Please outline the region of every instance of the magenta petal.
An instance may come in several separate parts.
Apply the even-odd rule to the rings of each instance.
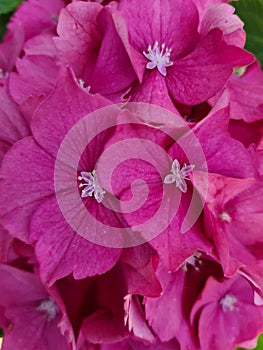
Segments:
[[[160,298],[146,298],[145,305],[146,317],[151,327],[155,331],[162,341],[167,341],[173,338],[178,336],[179,332],[182,331],[183,322],[185,322],[182,307],[183,309],[182,300],[181,302],[184,285],[185,273],[182,269],[173,274],[168,274],[164,269],[161,271],[159,271],[158,275],[162,282],[163,292]],[[170,322],[166,322],[167,318]],[[167,312],[163,312],[164,309]]]
[[[153,249],[146,243],[139,246],[131,248],[127,248],[122,252],[121,258],[122,264],[126,279],[127,286],[127,290],[129,294],[138,294],[151,297],[158,297],[161,293],[161,286],[156,276],[155,271],[153,265]]]
[[[262,307],[256,306],[254,303],[253,289],[247,280],[238,275],[230,279],[219,282],[211,277],[207,282],[201,295],[194,306],[192,312],[192,317],[195,316],[198,318],[198,331],[201,349],[210,350],[211,347],[217,350],[224,350],[230,348],[234,348],[244,341],[250,340],[256,337],[262,329]],[[225,309],[223,309],[222,302],[227,295],[234,301],[233,305],[229,303],[225,304]]]
[[[96,63],[89,81],[92,92],[98,92],[104,95],[113,95],[114,93],[118,93],[125,89],[128,89],[136,77],[135,73],[133,69],[128,55],[126,51],[121,38],[113,21],[111,14],[105,8],[98,14],[98,25],[100,25],[103,37],[98,57]]]
[[[46,56],[55,57],[56,53],[56,48],[53,41],[54,37],[54,33],[51,31],[45,31],[39,35],[34,37],[26,42],[24,46],[24,51],[26,56],[37,55],[41,55]]]
[[[56,23],[55,18],[59,13],[59,12],[65,5],[63,0],[56,0],[35,1],[31,1],[33,0],[22,3],[15,13],[12,19],[15,25],[21,23],[25,34],[25,41],[39,34],[43,31],[49,28],[55,28]],[[12,29],[13,23],[10,26]]]
[[[196,42],[197,38],[198,12],[192,1],[177,0],[176,2],[167,0],[154,0],[150,2],[146,0],[139,1],[135,0],[121,0],[119,4],[119,9],[127,22],[129,30],[131,45],[142,54],[143,52],[147,50],[148,44],[153,46],[156,40],[161,44],[165,43],[166,47],[173,49],[172,56],[177,57],[189,52]]]
[[[206,252],[210,252],[212,248],[208,240],[202,233],[202,229],[199,221],[185,232],[182,232],[182,227],[189,205],[191,196],[192,196],[190,189],[182,196],[180,205],[173,219],[167,229],[154,239],[150,243],[157,251],[164,267],[169,271],[174,271],[190,256],[198,249]],[[172,196],[169,204],[172,209],[174,198]],[[172,186],[172,184],[166,186]]]
[[[10,78],[10,93],[13,98],[20,106],[23,113],[26,117],[29,123],[30,123],[35,110],[38,106],[50,93],[54,87],[58,73],[58,69],[54,61],[54,57],[33,55],[31,56],[26,56],[22,59],[18,59],[16,65],[17,73],[11,73]]]
[[[35,252],[40,265],[40,273],[43,280],[52,285],[56,280],[73,273],[73,276],[78,279],[103,273],[109,270],[117,261],[121,253],[121,249],[112,249],[94,244],[83,238],[74,231],[65,220],[60,210],[55,197],[52,197],[41,205],[34,214],[32,218],[30,234],[31,239],[36,242]]]
[[[187,56],[174,62],[173,66],[169,68],[169,73],[166,78],[168,88],[174,98],[184,104],[194,105],[205,101],[217,93],[224,85],[231,74],[233,67],[247,65],[252,63],[254,59],[252,55],[243,50],[234,46],[226,45],[222,38],[222,31],[215,29],[199,42],[194,51]]]
[[[13,239],[13,238],[0,224],[0,263],[5,262],[7,262],[9,248]]]
[[[238,16],[234,14],[235,8],[227,4],[221,4],[218,4],[207,6],[206,10],[200,24],[200,33],[203,35],[207,35],[210,30],[217,28],[223,31],[224,41],[228,44],[234,45],[243,48],[245,43],[246,35],[243,29],[244,24]]]
[[[227,131],[229,120],[228,99],[225,93],[218,102],[216,106],[211,111],[207,117],[197,124],[193,129],[194,132],[198,138],[205,156],[209,172],[217,173],[225,176],[242,178],[255,176],[256,172],[255,165],[249,153],[241,143],[231,138]],[[240,166],[241,162],[243,166]]]
[[[73,341],[73,332],[69,321],[67,317],[64,305],[56,289],[49,290],[50,295],[35,274],[23,271],[10,266],[0,265],[0,277],[1,297],[0,306],[3,308],[5,316],[10,322],[8,326],[4,330],[5,334],[5,338],[3,342],[3,349],[14,349],[21,350],[25,349],[34,350],[34,349],[45,350],[58,348],[62,350],[69,350],[74,348],[74,345],[69,343]]]
[[[89,300],[92,302],[90,314],[83,320],[80,331],[86,340],[92,343],[112,343],[121,340],[127,336],[127,331],[124,322],[124,299],[126,292],[125,279],[120,265],[118,263],[115,267],[105,274],[94,279],[96,284],[94,289],[92,288],[87,296],[87,301],[84,299],[84,306]],[[95,298],[90,300],[91,297]]]
[[[82,89],[74,78],[71,71],[68,69],[61,69],[60,72],[58,82],[53,92],[41,105],[38,109],[32,122],[32,131],[35,138],[42,147],[55,157],[57,156],[57,152],[64,138],[72,127],[79,121],[94,110],[101,108],[109,104],[109,101],[100,96],[87,93],[84,89]]]
[[[126,313],[125,318],[125,322],[127,324],[129,331],[133,334],[135,338],[144,342],[154,343],[156,339],[146,322],[145,316],[141,305],[137,295],[126,295],[125,300],[124,306]]]
[[[0,45],[0,68],[4,74],[5,74],[12,71],[15,65],[16,60],[20,53],[23,47],[24,41],[24,33],[23,28],[21,23],[12,23],[11,27],[7,33],[4,37],[4,41]]]
[[[54,192],[53,178],[54,160],[36,144],[32,137],[28,137],[17,142],[4,158],[1,170],[1,177],[2,179],[0,191],[0,209],[2,217],[2,224],[13,236],[17,237],[23,241],[28,242],[29,239],[28,235],[30,219],[32,214],[43,198],[46,198]]]
[[[250,123],[258,120],[262,120],[263,108],[263,73],[260,67],[258,62],[256,62],[249,67],[248,66],[243,76],[239,77],[232,75],[228,83],[228,87],[230,91],[231,98],[230,103],[230,114],[231,118],[236,119],[242,119],[246,122]]]
[[[24,119],[20,112],[18,107],[11,97],[8,90],[8,81],[5,79],[0,79],[0,122],[1,126],[0,135],[0,163],[4,155],[7,151],[14,143],[20,139],[29,135],[30,133],[29,127],[27,123]]]
[[[78,78],[84,78],[84,75],[89,76],[93,69],[99,49],[101,39],[101,35],[98,29],[97,22],[97,17],[102,8],[102,6],[98,4],[89,2],[88,3],[82,1],[78,2],[73,2],[60,12],[57,30],[59,37],[54,39],[55,44],[58,51],[58,58],[60,66],[71,66],[76,74]]]
[[[169,92],[166,85],[165,81],[158,71],[153,71],[145,75],[142,84],[137,86],[131,93],[131,102],[142,102],[149,103],[160,106],[173,112],[177,115],[179,115],[179,113],[176,109],[169,95]]]

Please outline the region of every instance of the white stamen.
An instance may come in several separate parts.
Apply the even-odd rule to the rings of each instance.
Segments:
[[[189,265],[195,268],[195,270],[199,270],[198,264],[201,264],[200,260],[199,260],[201,256],[201,252],[197,252],[185,260],[182,266],[182,268],[186,273],[188,270],[188,265]]]
[[[184,164],[182,168],[183,169],[180,169],[180,165],[177,159],[175,159],[172,164],[171,170],[170,174],[166,175],[164,182],[166,184],[170,184],[175,182],[176,187],[177,187],[182,191],[180,192],[186,193],[187,191],[187,185],[185,181],[186,180],[190,180],[188,177],[189,173],[192,172],[195,167],[196,166],[191,164],[189,165]]]
[[[231,294],[227,294],[220,300],[220,304],[224,312],[231,311],[231,312],[237,310],[239,309],[235,306],[236,301],[237,303],[237,298]]]
[[[43,300],[37,308],[36,308],[37,310],[45,313],[45,317],[46,317],[48,321],[50,321],[54,319],[58,312],[58,309],[54,301],[50,298],[49,299]]]
[[[0,78],[8,78],[9,74],[7,71],[6,74],[3,70],[3,69],[0,68]]]
[[[232,219],[228,213],[224,211],[220,214],[219,215],[220,219],[223,221],[230,223],[232,220]]]
[[[83,89],[84,90],[87,92],[89,92],[91,88],[91,86],[87,85],[89,86],[85,87],[85,83],[83,79],[79,78],[81,79],[78,79],[79,84]]]
[[[172,66],[173,64],[174,63],[170,61],[170,56],[172,49],[165,48],[164,42],[161,46],[161,51],[160,51],[158,42],[156,41],[154,44],[153,49],[151,45],[148,46],[147,52],[143,51],[143,54],[150,62],[147,63],[146,68],[149,69],[153,69],[157,67],[158,71],[164,76],[168,75],[167,74],[166,67]]]
[[[81,172],[81,176],[77,176],[79,181],[84,181],[85,183],[78,184],[80,188],[84,187],[84,188],[81,192],[81,197],[83,198],[90,197],[93,195],[97,202],[101,203],[104,197],[105,192],[101,187],[98,182],[98,180],[95,169],[91,172]]]

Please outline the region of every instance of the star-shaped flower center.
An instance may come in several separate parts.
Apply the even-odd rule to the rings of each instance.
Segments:
[[[151,45],[148,46],[147,52],[143,51],[144,56],[151,62],[147,62],[146,68],[149,69],[153,69],[157,67],[158,71],[164,76],[168,75],[167,74],[166,67],[172,66],[173,64],[174,63],[170,61],[170,54],[172,50],[167,48],[165,50],[165,46],[164,42],[161,46],[161,50],[159,49],[159,45],[157,41],[156,41],[153,47],[153,49]]]
[[[37,308],[37,312],[38,311],[44,312],[45,316],[49,322],[50,321],[53,320],[56,316],[58,312],[58,309],[54,301],[50,298],[49,299],[43,300],[39,305]]]
[[[81,176],[77,177],[79,181],[83,181],[86,183],[81,183],[78,187],[83,188],[81,194],[82,198],[94,196],[94,197],[98,203],[101,203],[104,197],[105,192],[101,187],[98,182],[98,180],[95,169],[91,172],[81,172]]]
[[[223,211],[220,215],[219,213],[219,218],[223,221],[230,223],[232,220],[231,216],[225,211]]]
[[[202,254],[200,253],[202,252],[195,252],[193,255],[186,259],[182,265],[182,269],[186,272],[188,271],[188,267],[190,266],[194,267],[194,269],[198,271],[199,269],[198,265],[200,265],[202,263],[200,259]]]
[[[175,183],[176,187],[180,189],[181,192],[186,193],[187,189],[187,185],[185,180],[190,180],[188,177],[189,173],[192,172],[195,167],[196,166],[191,164],[189,165],[184,164],[182,168],[183,169],[180,169],[180,165],[177,159],[175,159],[172,164],[171,171],[171,173],[165,176],[164,183],[167,184]]]
[[[235,305],[237,301],[237,298],[231,294],[227,294],[220,300],[220,304],[224,312],[237,310],[238,309]]]

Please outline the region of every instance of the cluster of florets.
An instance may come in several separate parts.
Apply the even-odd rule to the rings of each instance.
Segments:
[[[8,31],[0,48],[0,166],[0,328],[4,329],[3,350],[156,350],[231,350],[238,346],[252,348],[263,329],[263,185],[263,73],[255,57],[244,49],[245,35],[242,22],[234,13],[234,8],[224,0],[135,0],[100,1],[28,0],[17,9],[8,26]]]

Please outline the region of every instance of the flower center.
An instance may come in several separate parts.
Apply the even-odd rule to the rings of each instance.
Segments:
[[[50,298],[49,299],[43,300],[37,308],[38,311],[44,312],[46,317],[48,321],[50,321],[54,319],[58,312],[58,309],[54,301]]]
[[[166,175],[165,180],[164,178],[164,183],[167,184],[175,183],[176,187],[180,189],[181,192],[186,193],[187,189],[187,185],[185,180],[190,180],[188,177],[189,173],[192,172],[195,167],[196,166],[191,164],[189,165],[184,164],[182,168],[180,170],[180,165],[177,159],[175,159],[172,164],[171,170],[170,174]]]
[[[84,181],[85,183],[78,184],[81,189],[82,187],[81,196],[83,198],[90,197],[93,195],[97,202],[101,203],[104,197],[105,192],[101,187],[98,182],[98,180],[95,169],[91,172],[81,172],[81,176],[77,177],[79,181]]]
[[[220,300],[220,304],[224,312],[238,310],[238,309],[235,305],[237,301],[237,298],[231,294],[227,294]]]
[[[8,72],[5,73],[1,67],[0,69],[0,78],[7,78],[9,74],[8,73]]]
[[[182,266],[182,268],[186,273],[188,270],[189,266],[192,266],[197,272],[199,269],[198,264],[199,266],[202,262],[200,260],[202,253],[197,251],[196,253],[195,253],[191,256],[185,260]]]
[[[153,47],[153,49],[151,45],[148,46],[147,52],[143,51],[144,56],[151,62],[147,62],[146,68],[149,69],[153,69],[157,67],[158,71],[164,76],[168,75],[167,74],[166,67],[172,66],[173,64],[174,63],[170,61],[170,54],[172,50],[172,49],[165,48],[164,42],[161,46],[161,50],[159,49],[159,45],[157,41],[156,41]]]
[[[87,85],[89,86],[85,86],[85,84],[84,80],[80,78],[79,80],[78,78],[78,82],[79,84],[83,89],[84,90],[87,92],[90,92],[91,86]]]
[[[233,220],[232,219],[228,213],[224,211],[219,215],[219,216],[221,220],[229,223]]]

